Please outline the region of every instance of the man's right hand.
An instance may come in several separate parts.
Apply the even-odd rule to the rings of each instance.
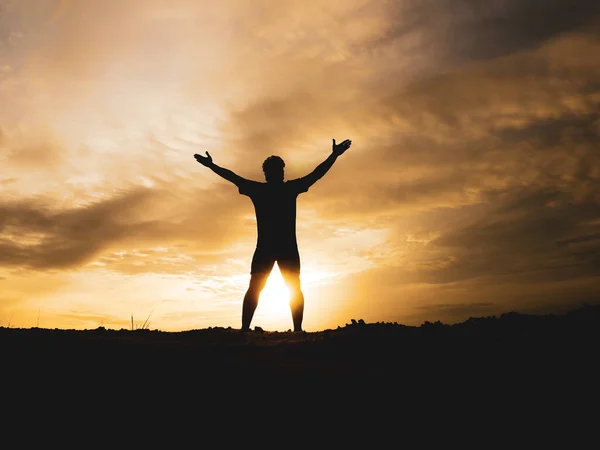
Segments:
[[[208,152],[207,150],[206,152],[205,152],[207,156],[203,156],[198,154],[194,154],[194,158],[201,164],[209,168],[212,163],[212,158]]]
[[[352,141],[349,139],[347,139],[342,142],[338,144],[337,145],[335,139],[332,139],[333,142],[332,147],[332,151],[334,155],[339,156],[343,154],[348,148],[350,148]]]

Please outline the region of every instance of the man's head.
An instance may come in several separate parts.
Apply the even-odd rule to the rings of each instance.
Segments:
[[[273,183],[279,183],[283,182],[284,176],[284,171],[285,163],[282,158],[278,156],[272,155],[265,159],[262,166],[266,181]]]

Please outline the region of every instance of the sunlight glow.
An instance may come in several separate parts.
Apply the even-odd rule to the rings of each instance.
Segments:
[[[276,321],[283,319],[286,323],[291,320],[290,309],[289,305],[290,299],[290,292],[285,284],[279,268],[276,263],[259,298],[259,305],[257,309],[257,318],[262,316],[267,322]]]

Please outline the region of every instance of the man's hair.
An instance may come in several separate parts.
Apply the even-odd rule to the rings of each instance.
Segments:
[[[283,169],[285,167],[285,163],[281,157],[273,155],[270,156],[264,160],[262,167],[263,171],[265,174],[271,171],[271,168],[279,168]]]

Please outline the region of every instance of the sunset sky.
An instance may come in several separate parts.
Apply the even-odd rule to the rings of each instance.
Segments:
[[[149,320],[149,328],[168,331],[241,325],[241,309],[256,239],[253,204],[232,185],[195,161],[192,154],[209,151],[215,162],[247,178],[264,181],[261,162],[272,153],[285,159],[287,179],[304,176],[329,155],[332,140],[352,139],[352,146],[323,178],[298,199],[297,230],[306,303],[303,329],[311,332],[344,325],[354,319],[419,325],[425,320],[449,323],[511,311],[540,313],[560,311],[600,301],[600,2],[593,0],[219,0],[0,0],[0,326],[29,328],[131,328]],[[275,270],[251,325],[282,332],[293,327],[286,299],[275,296],[282,277]]]

